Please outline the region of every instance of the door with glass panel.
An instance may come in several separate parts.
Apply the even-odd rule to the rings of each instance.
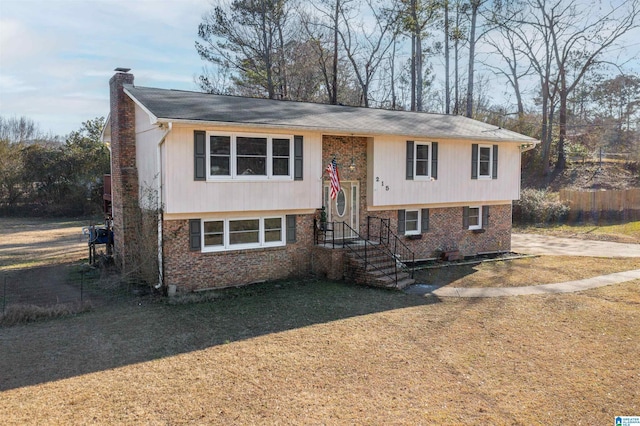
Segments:
[[[324,205],[326,209],[328,222],[334,223],[334,236],[336,239],[355,238],[356,234],[351,229],[358,231],[359,221],[359,185],[358,181],[345,181],[341,182],[341,189],[334,200],[330,198],[330,185],[328,181],[324,185]],[[344,221],[348,226],[341,226]]]

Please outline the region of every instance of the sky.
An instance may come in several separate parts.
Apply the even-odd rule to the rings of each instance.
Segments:
[[[109,104],[108,82],[116,67],[132,68],[136,85],[169,89],[198,90],[195,80],[206,64],[196,52],[197,28],[204,14],[211,10],[217,0],[0,0],[0,116],[7,118],[24,116],[34,121],[43,133],[62,136],[79,129],[84,121],[108,114]],[[625,65],[625,72],[640,73],[640,30],[636,29],[625,37],[626,50],[612,52],[611,60],[618,63],[623,58],[635,56],[635,60]],[[495,97],[501,97],[508,102],[510,90],[506,83],[501,85],[505,93],[491,93]],[[437,77],[441,77],[442,57],[434,58]],[[478,52],[482,57],[483,47],[479,45]],[[497,77],[488,75],[494,84]],[[484,71],[478,69],[476,77]],[[533,96],[533,89],[526,96]]]
[[[199,90],[194,81],[205,63],[201,60],[194,47],[197,36],[197,29],[203,15],[212,8],[210,0],[0,0],[0,116],[7,118],[24,116],[34,121],[44,133],[63,136],[81,127],[83,121],[102,116],[106,117],[109,111],[109,93],[108,82],[116,67],[132,68],[136,85],[187,90]]]

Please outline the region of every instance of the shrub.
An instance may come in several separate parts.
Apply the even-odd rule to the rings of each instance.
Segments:
[[[560,222],[566,220],[569,213],[569,207],[558,200],[551,194],[544,190],[532,189],[528,188],[521,191],[520,199],[514,203],[513,214],[513,221],[519,223],[545,223]]]

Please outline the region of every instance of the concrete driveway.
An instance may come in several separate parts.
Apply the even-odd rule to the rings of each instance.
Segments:
[[[511,245],[511,251],[522,254],[553,255],[581,256],[598,257],[640,257],[640,244],[631,244],[600,241],[596,241],[568,238],[563,238],[532,234],[512,234]]]

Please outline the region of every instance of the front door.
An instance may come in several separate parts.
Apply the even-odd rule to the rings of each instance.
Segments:
[[[324,203],[327,213],[327,220],[334,223],[334,236],[336,239],[355,238],[358,230],[359,204],[359,181],[345,181],[341,182],[341,189],[334,200],[330,198],[330,191],[329,182],[324,182]],[[349,226],[342,226],[343,223]]]

